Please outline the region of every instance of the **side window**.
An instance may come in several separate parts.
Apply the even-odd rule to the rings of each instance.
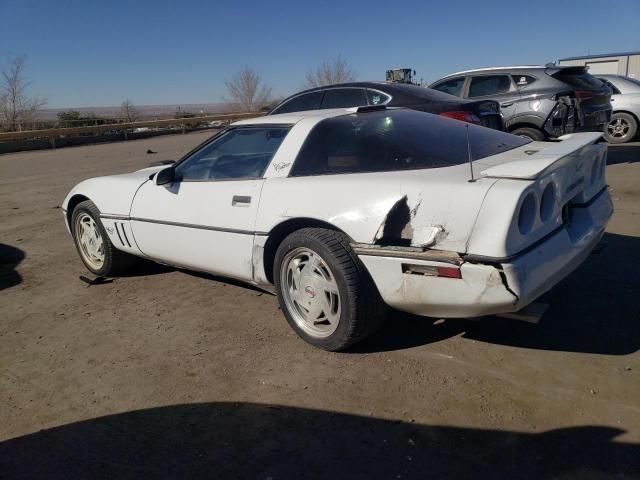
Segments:
[[[323,93],[321,90],[297,96],[282,105],[273,111],[272,114],[277,114],[313,110],[320,109],[320,105]]]
[[[490,95],[494,95],[508,92],[511,86],[510,76],[506,75],[486,75],[482,76],[476,76],[472,77],[469,89],[468,97],[478,97]]]
[[[446,93],[457,96],[461,96],[462,90],[464,83],[465,77],[459,77],[443,82],[431,88]]]
[[[523,87],[531,84],[536,81],[536,78],[532,76],[528,75],[512,75],[512,78],[515,83],[518,87]]]
[[[365,89],[355,88],[340,88],[338,89],[332,89],[326,90],[322,104],[322,109],[359,107],[367,105],[367,100],[365,94]]]
[[[379,91],[367,89],[367,95],[368,101],[370,105],[382,105],[388,102],[392,98],[386,94]]]
[[[255,177],[262,177],[270,161],[289,130],[289,127],[238,127],[230,130],[197,151],[176,167],[176,172],[181,181],[198,181],[237,178]]]

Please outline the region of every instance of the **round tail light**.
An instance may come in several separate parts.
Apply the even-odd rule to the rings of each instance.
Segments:
[[[535,222],[537,211],[537,205],[536,198],[533,192],[529,192],[526,196],[521,205],[518,215],[518,228],[521,234],[524,235],[528,234],[531,230]]]
[[[545,188],[542,195],[540,203],[540,217],[543,222],[545,222],[551,218],[555,209],[556,201],[556,189],[554,183],[549,183]]]

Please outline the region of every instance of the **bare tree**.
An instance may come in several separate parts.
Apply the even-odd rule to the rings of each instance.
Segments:
[[[319,87],[320,86],[350,82],[355,80],[357,76],[356,72],[351,68],[349,64],[341,55],[332,60],[324,62],[315,68],[308,71],[305,77],[305,84],[307,88]]]
[[[121,105],[121,116],[129,123],[134,122],[139,119],[140,115],[139,111],[129,99],[126,99]]]
[[[46,104],[46,100],[40,97],[28,95],[28,89],[31,83],[25,79],[24,73],[26,60],[26,56],[21,55],[10,58],[8,65],[2,71],[2,75],[0,79],[0,114],[2,114],[6,127],[10,131],[21,130],[24,124],[32,119],[37,110]]]
[[[246,66],[232,77],[232,79],[226,82],[228,96],[225,100],[236,108],[242,111],[253,112],[270,103],[272,91],[271,87],[265,84],[259,74],[252,68]]]

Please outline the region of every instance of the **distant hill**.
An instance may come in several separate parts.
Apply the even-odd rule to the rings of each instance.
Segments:
[[[223,113],[227,106],[223,103],[209,103],[207,104],[179,104],[157,105],[136,105],[135,107],[140,113],[141,117],[147,119],[172,117],[179,108],[183,112],[210,114]],[[93,114],[99,117],[106,117],[117,118],[122,116],[121,106],[114,106],[112,107],[78,107],[56,108],[46,108],[39,111],[36,116],[36,120],[55,120],[59,112],[72,110],[80,112],[82,116]]]

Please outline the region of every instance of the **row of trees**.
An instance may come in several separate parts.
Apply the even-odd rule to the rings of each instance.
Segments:
[[[275,103],[271,87],[265,83],[259,73],[251,67],[246,66],[226,82],[227,93],[226,102],[231,110],[244,111],[250,112],[268,108]],[[315,68],[308,71],[305,77],[304,88],[311,88],[326,85],[349,82],[355,80],[357,74],[343,57],[339,56],[332,60],[324,62]]]
[[[0,129],[11,131],[22,130],[26,124],[33,122],[36,112],[47,104],[46,98],[30,94],[31,83],[25,77],[26,56],[20,55],[11,58],[1,72],[0,83]],[[268,108],[276,102],[270,87],[256,70],[246,66],[226,82],[227,93],[225,99],[229,111],[257,111]],[[339,56],[308,71],[305,77],[304,87],[309,88],[330,84],[352,81],[356,78],[356,74],[345,59]],[[90,114],[83,116],[77,111],[72,110],[58,113],[59,126],[77,126],[103,124],[106,120]],[[121,121],[134,122],[140,118],[140,112],[128,98],[121,105]],[[182,113],[176,111],[176,116]]]

